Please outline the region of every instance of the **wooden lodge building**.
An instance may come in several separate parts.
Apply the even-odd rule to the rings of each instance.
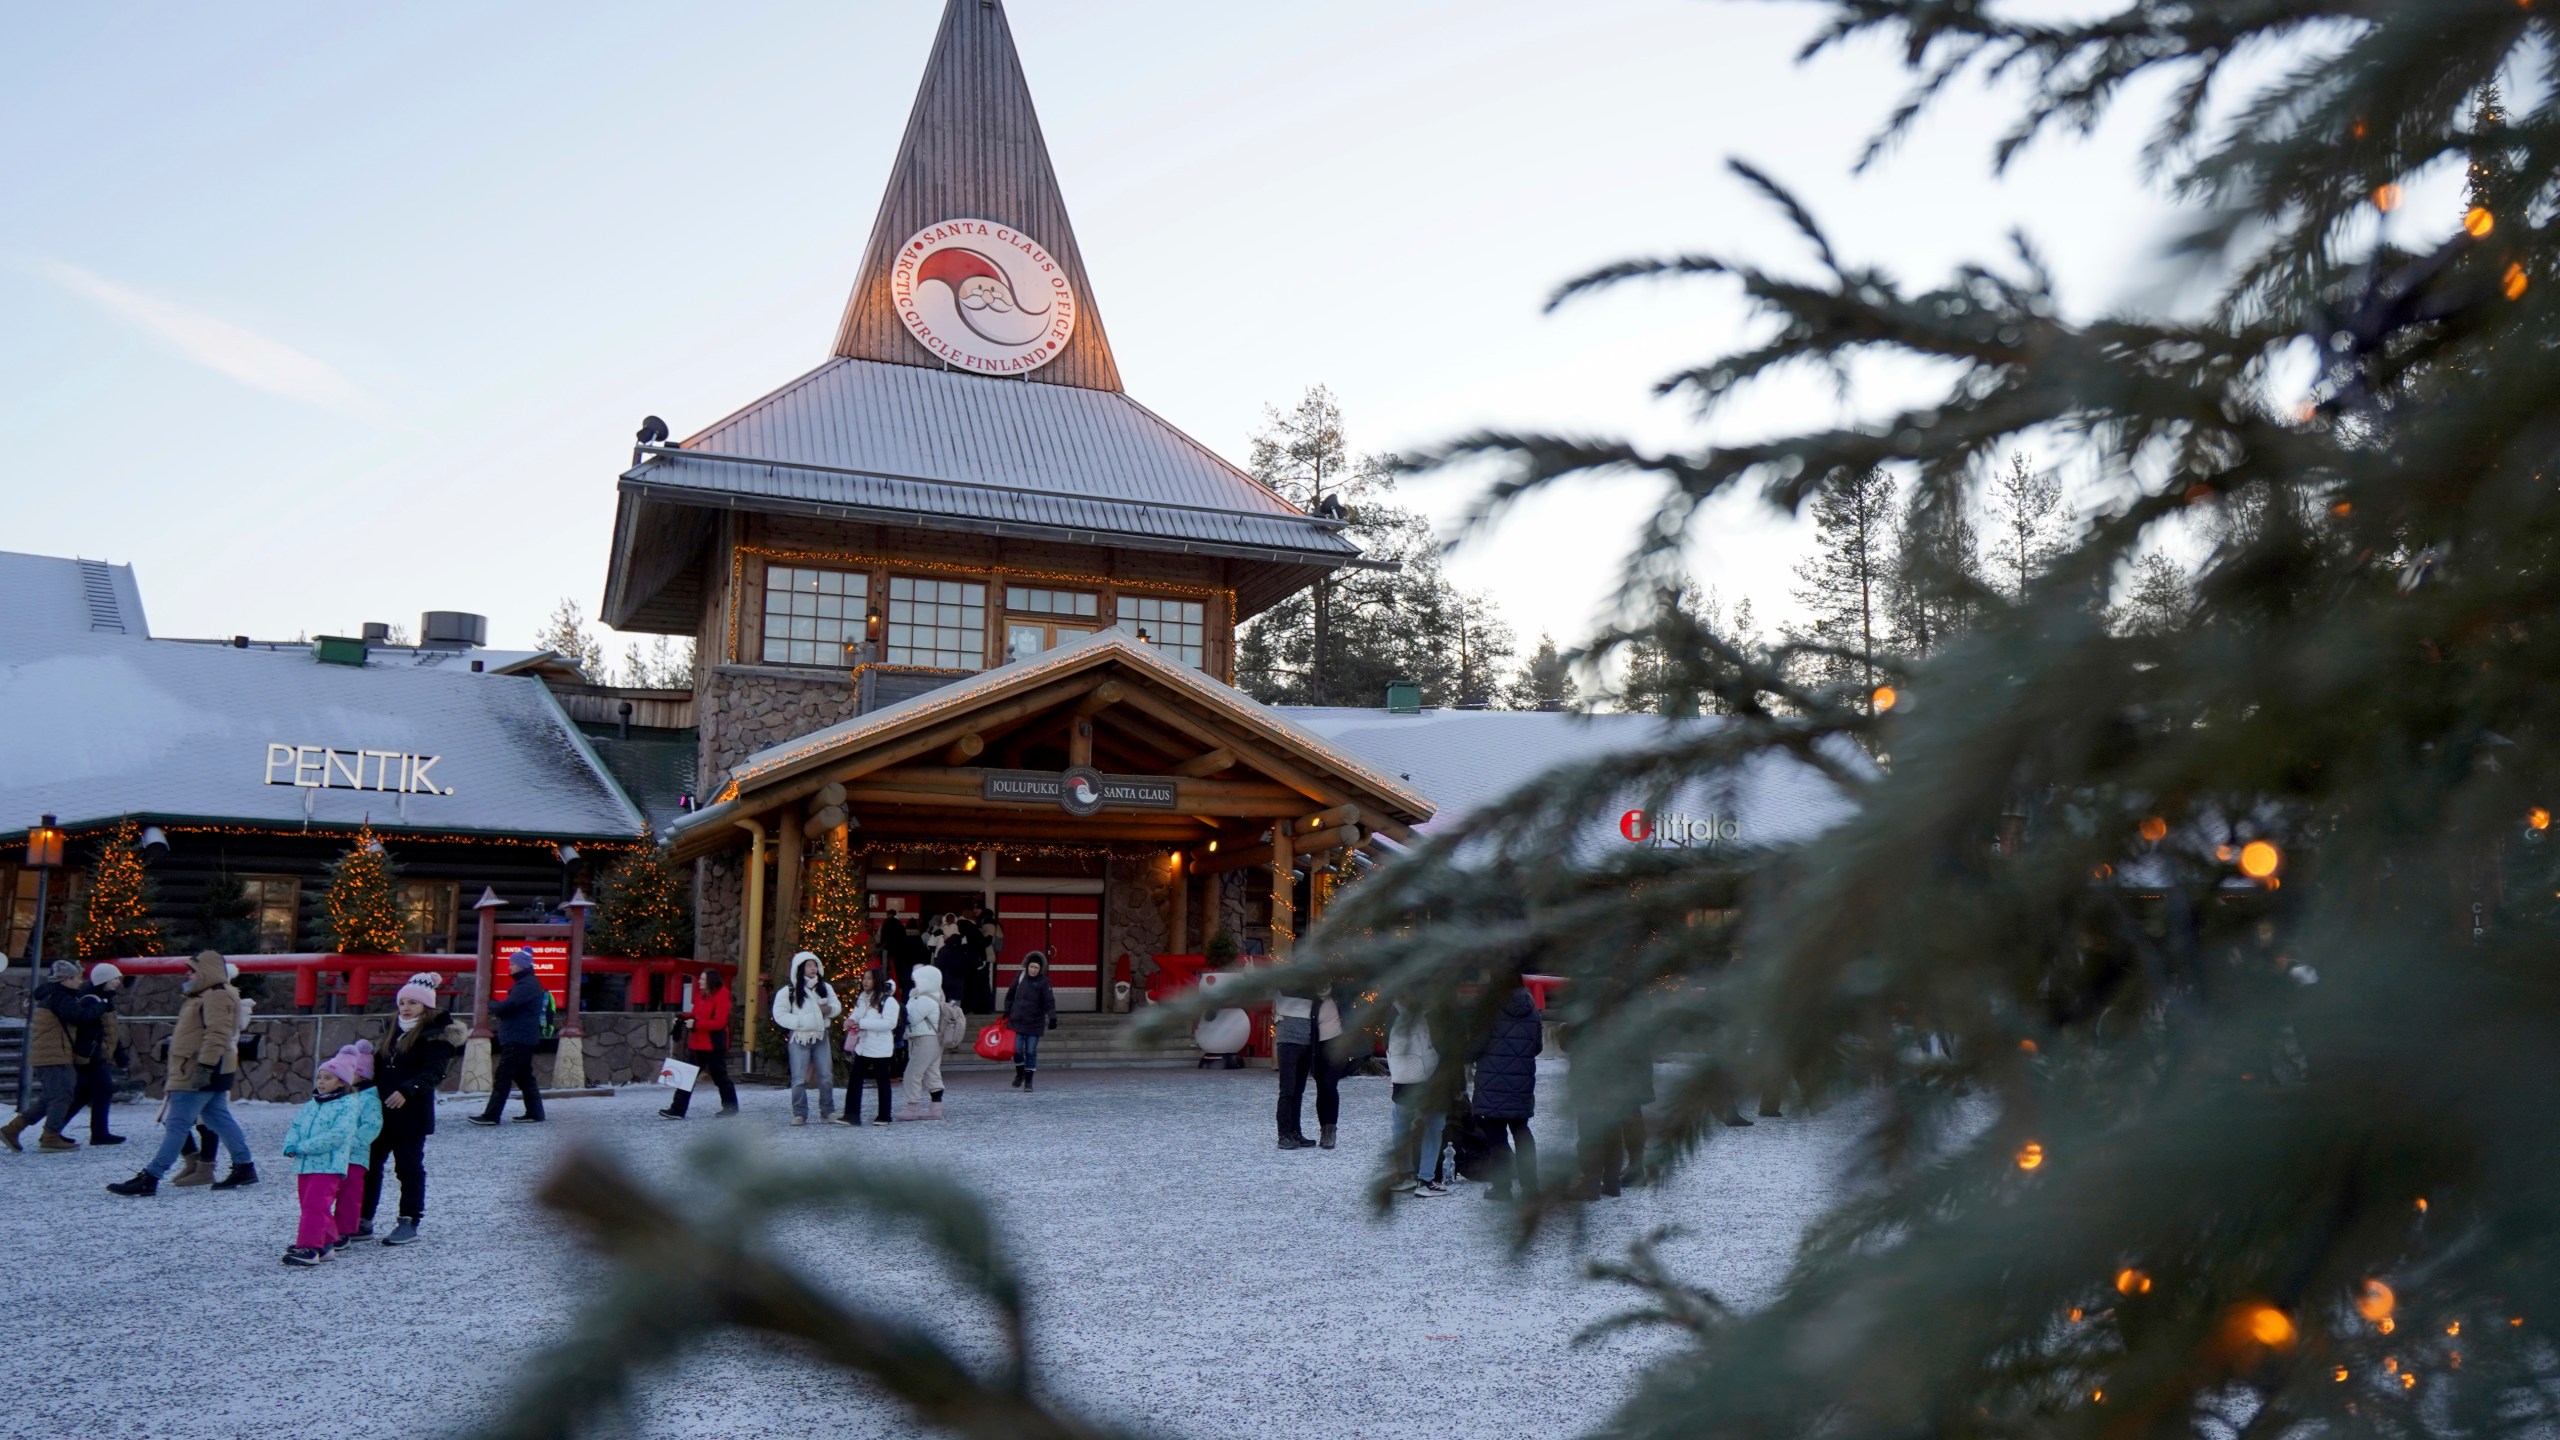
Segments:
[[[1062,1005],[1094,1007],[1106,996],[1118,956],[1194,949],[1216,923],[1285,952],[1346,846],[1402,835],[1432,813],[1426,799],[1233,689],[1236,626],[1330,571],[1368,563],[1334,520],[1301,512],[1125,393],[1000,2],[950,0],[830,355],[811,371],[679,443],[642,443],[622,477],[603,617],[612,626],[695,638],[703,806],[674,827],[675,855],[700,859],[698,919],[703,950],[771,976],[796,945],[803,866],[820,845],[859,859],[875,917],[991,902],[1007,926],[1006,969],[1033,948],[1051,952]]]

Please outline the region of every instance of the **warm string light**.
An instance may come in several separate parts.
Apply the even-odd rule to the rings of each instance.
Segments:
[[[81,959],[157,955],[167,945],[162,931],[151,918],[153,896],[151,882],[139,856],[136,822],[123,819],[99,846],[96,864],[77,906],[78,918],[71,937],[74,953]]]
[[[410,831],[392,827],[361,825],[352,828],[338,825],[303,826],[297,825],[168,824],[162,827],[167,834],[206,834],[228,836],[256,836],[285,838],[347,834],[357,831],[374,831],[403,842],[518,846],[555,852],[565,839],[582,851],[601,852],[637,850],[649,846],[651,841],[577,836],[539,838],[459,832]]]
[[[691,902],[691,866],[680,872],[666,859],[666,853],[653,847],[624,857],[601,877],[587,935],[587,950],[596,955],[642,957],[692,954],[695,940]]]
[[[398,869],[387,851],[369,828],[360,830],[350,851],[328,867],[325,902],[335,940],[337,954],[395,954],[403,952],[404,932],[397,897]]]

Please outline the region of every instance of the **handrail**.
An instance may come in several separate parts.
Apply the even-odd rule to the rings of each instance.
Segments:
[[[459,979],[472,972],[475,957],[468,954],[353,954],[324,952],[316,953],[269,953],[225,955],[244,974],[293,974],[296,978],[293,1005],[306,1009],[319,1004],[322,975],[344,974],[349,1005],[362,1007],[370,998],[371,981],[378,972],[415,973],[429,970],[447,977],[439,991],[459,991]],[[590,973],[618,973],[633,976],[634,1003],[649,1004],[650,980],[661,975],[673,976],[706,969],[735,973],[735,964],[697,961],[689,957],[609,957],[583,956],[582,967]],[[191,956],[119,957],[109,961],[126,975],[185,975],[194,961]]]

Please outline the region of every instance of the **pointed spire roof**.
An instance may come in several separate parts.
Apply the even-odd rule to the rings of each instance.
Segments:
[[[835,343],[835,356],[940,368],[945,362],[908,331],[893,301],[892,274],[901,246],[921,231],[945,221],[975,219],[1015,228],[1049,252],[1072,287],[1077,311],[1072,334],[1059,356],[1026,375],[1032,381],[1116,392],[1123,386],[1101,322],[1001,0],[949,0]]]

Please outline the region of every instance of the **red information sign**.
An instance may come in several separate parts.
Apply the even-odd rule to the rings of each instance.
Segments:
[[[567,998],[569,942],[565,937],[503,940],[499,943],[493,980],[494,1000],[503,998],[512,983],[509,972],[512,957],[517,950],[526,949],[532,952],[537,977],[558,1007],[566,1008]]]

